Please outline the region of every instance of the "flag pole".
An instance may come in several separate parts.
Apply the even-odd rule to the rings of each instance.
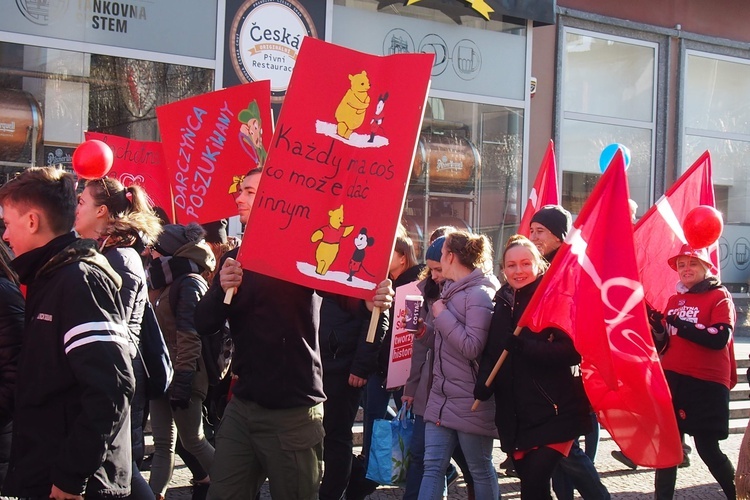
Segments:
[[[372,313],[367,333],[366,342],[373,343],[375,339],[375,335],[378,323],[378,320],[381,313],[381,308],[377,306],[373,306]]]
[[[509,353],[507,349],[505,349],[495,364],[492,371],[488,377],[485,383],[486,388],[492,385],[497,374],[507,358]],[[476,399],[471,407],[471,411],[476,411],[476,410],[481,402],[479,399]],[[518,336],[522,328],[517,326],[513,333],[513,336]]]

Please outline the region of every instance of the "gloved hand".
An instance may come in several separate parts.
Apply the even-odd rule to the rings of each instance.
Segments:
[[[488,400],[494,393],[493,387],[488,387],[485,385],[486,379],[484,380],[479,380],[476,382],[473,394],[475,399],[482,401]]]
[[[188,409],[192,392],[192,384],[194,375],[194,371],[182,370],[180,371],[175,371],[170,389],[170,405],[173,410],[182,409]]]
[[[668,328],[670,335],[674,335],[683,336],[697,330],[696,324],[679,318],[677,315],[671,315],[666,317],[666,324],[672,328]]]
[[[658,311],[651,308],[647,303],[647,315],[649,323],[654,332],[659,333],[664,333],[664,324],[663,326],[664,315]]]

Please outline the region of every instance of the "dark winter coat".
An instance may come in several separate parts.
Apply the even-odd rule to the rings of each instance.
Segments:
[[[0,485],[4,480],[8,469],[10,453],[12,432],[12,417],[15,401],[14,395],[17,376],[17,369],[23,337],[24,323],[24,299],[17,285],[4,277],[0,277]]]
[[[374,343],[366,341],[371,315],[363,300],[331,294],[324,294],[321,302],[319,336],[323,370],[327,373],[347,373],[365,379],[377,371],[379,350],[389,324],[388,310],[381,313],[376,331]]]
[[[26,497],[48,497],[53,484],[65,492],[93,498],[120,498],[130,494],[131,456],[129,406],[135,387],[128,337],[123,319],[123,307],[117,291],[122,281],[98,250],[94,240],[78,240],[73,233],[68,233],[16,258],[12,263],[27,291],[24,339],[19,362],[10,467],[3,491],[4,495]]]
[[[559,329],[548,328],[537,334],[524,327],[517,338],[511,338],[519,320],[541,280],[541,275],[535,282],[515,291],[507,283],[498,291],[487,344],[482,356],[477,384],[484,384],[506,345],[509,349],[509,354],[496,377],[490,393],[484,399],[494,392],[496,406],[495,421],[500,438],[501,448],[507,453],[517,450],[527,450],[544,445],[564,442],[578,437],[590,430],[589,404],[584,392],[581,378],[574,375],[572,369],[582,361],[570,337]],[[481,386],[474,394],[482,392]]]
[[[230,304],[224,304],[225,294],[220,284],[220,274],[217,273],[211,286],[196,308],[195,324],[199,335],[210,335],[217,331],[228,320],[235,349],[232,360],[233,373],[239,377],[233,388],[233,395],[271,409],[281,409],[313,406],[324,401],[322,370],[318,337],[320,299],[312,289],[250,271],[244,270],[241,283]],[[222,262],[227,258],[236,258],[238,248],[224,255]]]

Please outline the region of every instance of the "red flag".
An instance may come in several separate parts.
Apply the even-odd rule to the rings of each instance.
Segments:
[[[712,178],[712,166],[709,152],[705,151],[694,163],[641,218],[635,226],[634,234],[638,270],[641,282],[644,287],[645,299],[653,308],[661,312],[665,310],[669,297],[675,293],[675,288],[678,278],[665,265],[669,258],[677,254],[686,240],[681,226],[689,211],[700,205],[707,205],[715,208],[715,197]],[[708,247],[710,259],[714,265],[713,272],[719,277],[719,248],[718,241]],[[734,356],[733,339],[730,337],[731,371],[732,388],[737,382],[736,363]]]
[[[559,201],[556,167],[556,163],[554,151],[554,142],[550,140],[532,189],[518,229],[518,233],[528,237],[532,217],[539,209],[545,205],[551,204],[558,205]]]
[[[581,366],[586,392],[600,422],[608,431],[625,455],[640,465],[652,467],[671,467],[682,462],[682,449],[669,389],[654,346],[647,319],[642,286],[638,280],[628,201],[628,187],[622,154],[619,150],[592,193],[538,288],[519,323],[535,331],[548,327],[558,327],[569,334],[582,358]]]
[[[634,235],[636,247],[636,256],[639,276],[644,288],[646,301],[656,310],[663,311],[670,296],[674,294],[677,276],[666,267],[667,260],[678,253],[682,245],[686,243],[682,227],[682,222],[689,211],[700,205],[716,206],[713,188],[711,160],[707,150],[698,159],[645,214],[635,226]],[[714,271],[718,272],[718,243],[709,248],[711,258],[715,265]]]

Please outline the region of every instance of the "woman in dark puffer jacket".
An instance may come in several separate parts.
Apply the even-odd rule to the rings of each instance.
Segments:
[[[145,272],[140,254],[144,245],[143,241],[154,241],[161,231],[161,224],[151,207],[144,190],[138,184],[125,187],[116,179],[105,177],[100,179],[89,180],[79,198],[76,211],[75,230],[81,237],[97,240],[100,251],[122,279],[122,285],[119,294],[125,309],[125,318],[132,342],[139,350],[141,325],[148,296]],[[132,349],[134,374],[136,378],[136,390],[131,405],[131,435],[134,466],[131,498],[140,499],[153,498],[150,489],[138,470],[144,456],[143,422],[147,401],[146,387],[146,375],[141,358],[136,355],[138,349]]]
[[[4,481],[7,471],[10,452],[12,433],[12,416],[14,405],[14,394],[16,382],[17,363],[21,347],[24,325],[24,310],[25,302],[20,290],[17,276],[11,269],[9,264],[12,259],[9,249],[5,243],[0,240],[0,485]]]

